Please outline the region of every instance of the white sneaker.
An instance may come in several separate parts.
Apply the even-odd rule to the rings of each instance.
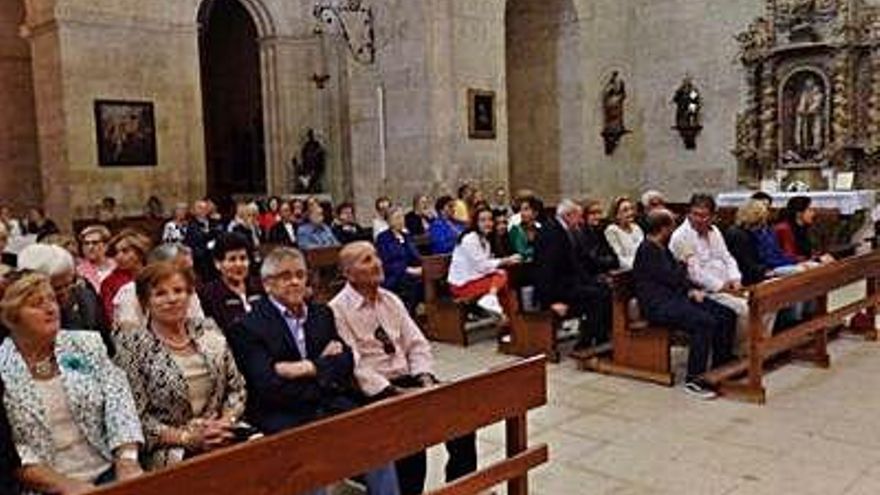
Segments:
[[[493,294],[486,294],[479,299],[476,304],[481,308],[491,313],[498,315],[503,315],[504,313],[497,296]]]
[[[690,380],[686,382],[683,388],[684,392],[687,394],[702,400],[711,400],[718,397],[718,393],[702,380],[696,379],[694,380]]]

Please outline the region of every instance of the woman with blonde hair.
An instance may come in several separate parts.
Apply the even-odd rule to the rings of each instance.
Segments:
[[[727,229],[725,236],[728,249],[735,259],[743,277],[741,282],[745,285],[753,285],[773,276],[778,276],[803,270],[798,264],[797,260],[783,252],[779,245],[775,234],[769,224],[770,213],[766,202],[752,198],[737,210],[735,225]]]
[[[616,197],[612,203],[609,218],[612,223],[605,229],[605,237],[617,256],[620,263],[620,267],[624,269],[632,269],[636,251],[644,238],[644,233],[636,222],[636,208],[634,202],[626,196]]]
[[[0,345],[0,377],[7,387],[3,399],[22,466],[19,477],[25,489],[38,492],[67,494],[84,493],[96,485],[133,478],[142,473],[138,460],[138,452],[143,436],[135,405],[124,373],[111,362],[99,335],[91,332],[67,332],[60,329],[60,311],[48,276],[34,272],[22,271],[11,276],[0,303],[0,319],[10,332],[10,337]]]

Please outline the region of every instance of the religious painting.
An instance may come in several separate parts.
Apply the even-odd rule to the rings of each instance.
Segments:
[[[780,99],[781,113],[781,160],[783,165],[808,165],[819,166],[827,160],[826,147],[829,140],[828,134],[830,111],[830,102],[828,92],[828,84],[823,74],[815,69],[802,69],[792,73],[784,82]]]
[[[495,91],[469,89],[467,94],[468,102],[469,137],[472,139],[496,139]]]
[[[157,154],[154,109],[152,102],[96,100],[94,106],[99,166],[152,166],[157,164]]]

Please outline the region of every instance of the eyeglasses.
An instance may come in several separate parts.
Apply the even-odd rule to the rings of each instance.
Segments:
[[[396,354],[396,348],[390,337],[386,331],[381,325],[374,331],[374,337],[382,344],[384,353],[389,356]]]

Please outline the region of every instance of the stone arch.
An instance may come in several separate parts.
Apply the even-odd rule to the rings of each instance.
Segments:
[[[558,201],[572,185],[567,183],[566,169],[580,166],[585,138],[584,125],[583,84],[581,68],[583,63],[581,30],[576,0],[507,0],[504,16],[508,122],[508,158],[511,189],[527,188],[532,189],[548,201]]]
[[[260,38],[265,38],[278,35],[277,23],[274,16],[263,0],[237,0],[248,12],[255,25]],[[215,0],[202,0],[199,4],[196,16],[197,22],[201,27]]]

